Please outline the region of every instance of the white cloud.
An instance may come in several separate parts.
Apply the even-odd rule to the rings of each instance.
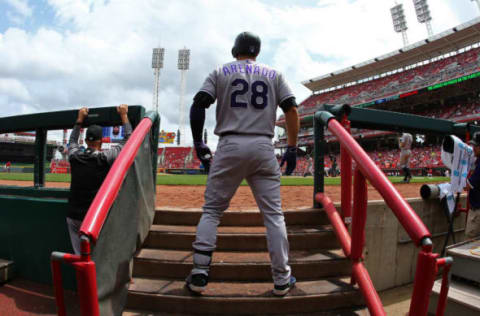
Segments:
[[[22,114],[26,111],[46,111],[73,108],[83,105],[110,106],[120,103],[141,104],[151,108],[153,80],[151,65],[151,48],[160,46],[166,49],[165,61],[160,78],[160,109],[162,116],[162,130],[176,131],[178,127],[178,114],[180,74],[176,68],[177,51],[185,46],[191,49],[191,64],[187,76],[186,104],[188,109],[192,98],[209,72],[217,65],[231,60],[230,50],[236,35],[246,29],[258,33],[262,39],[262,50],[259,61],[271,64],[285,74],[300,102],[311,93],[300,82],[380,55],[401,47],[401,36],[394,33],[389,10],[394,1],[366,0],[318,0],[317,5],[281,4],[275,2],[253,0],[235,1],[207,0],[166,1],[148,0],[47,0],[56,18],[32,32],[13,26],[0,34],[0,80],[14,80],[29,89],[15,95],[13,89],[1,93],[8,104],[4,115]],[[430,2],[434,32],[442,31],[474,17],[477,13],[474,3],[446,0]],[[410,41],[414,42],[426,37],[425,26],[417,24],[411,1],[407,0],[404,4],[406,10]],[[8,0],[9,4],[16,9],[17,15],[35,17],[38,6],[34,12],[26,1]],[[208,135],[213,135],[214,110],[208,110],[207,117]],[[30,107],[15,106],[19,101]]]
[[[18,80],[14,79],[4,79],[0,78],[0,94],[8,96],[12,101],[21,101],[26,102],[31,101],[31,97],[29,92],[25,86]]]
[[[5,0],[5,2],[9,5],[12,10],[7,10],[6,15],[7,19],[16,25],[22,25],[25,21],[27,18],[31,17],[33,12],[32,8],[28,5],[28,0]]]
[[[27,0],[5,0],[7,4],[8,4],[15,9],[16,13],[24,17],[28,17],[32,15],[32,9],[29,5]]]

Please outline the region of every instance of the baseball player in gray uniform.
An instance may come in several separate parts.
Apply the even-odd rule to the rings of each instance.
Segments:
[[[256,58],[260,51],[261,42],[259,37],[249,32],[243,32],[237,36],[231,53],[237,60],[218,67],[206,79],[199,92],[195,95],[190,114],[191,128],[197,155],[205,166],[210,166],[211,152],[202,140],[202,132],[205,119],[205,109],[217,100],[215,134],[220,137],[216,152],[208,176],[203,213],[197,228],[196,239],[193,243],[194,254],[193,259],[194,266],[186,281],[187,288],[196,293],[203,292],[208,282],[208,277],[212,254],[216,247],[217,230],[222,214],[228,207],[231,200],[242,180],[246,179],[251,188],[259,208],[262,213],[267,231],[267,243],[271,261],[274,286],[273,295],[284,296],[295,284],[288,261],[289,247],[284,216],[281,209],[280,186],[281,171],[275,155],[272,140],[274,133],[277,105],[285,112],[289,146],[286,152],[287,167],[296,164],[296,144],[299,127],[299,121],[295,97],[281,73],[266,65],[256,62]]]
[[[410,172],[409,165],[411,153],[411,148],[413,140],[412,134],[408,133],[403,133],[400,139],[399,140],[400,153],[399,166],[404,172],[404,178],[403,182],[409,183],[412,177]]]

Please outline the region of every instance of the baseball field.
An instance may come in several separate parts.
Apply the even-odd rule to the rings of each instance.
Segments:
[[[204,192],[207,179],[205,175],[179,175],[159,174],[157,178],[157,194],[156,199],[157,207],[185,209],[194,208],[200,208],[204,202]],[[282,205],[284,209],[311,207],[313,203],[313,177],[306,177],[284,176],[281,180],[281,189]],[[419,190],[424,183],[447,182],[450,178],[442,177],[414,177],[409,184],[402,183],[402,177],[389,177],[396,188],[405,198],[419,197]],[[238,189],[230,204],[229,210],[248,210],[257,208],[254,197],[245,181]],[[0,185],[32,186],[33,174],[23,173],[0,173]],[[325,182],[325,191],[333,201],[340,201],[340,177],[326,177]],[[46,174],[46,187],[68,188],[70,184],[70,175],[60,174]],[[368,185],[368,200],[378,200],[383,199],[373,187]]]

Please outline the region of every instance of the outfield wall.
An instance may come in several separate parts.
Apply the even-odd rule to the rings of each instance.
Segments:
[[[399,286],[413,282],[415,274],[418,253],[419,249],[409,237],[392,212],[383,201],[369,201],[368,206],[368,211],[366,227],[365,264],[374,284],[375,288],[379,291]],[[439,200],[423,200],[419,198],[406,199],[431,232],[434,247],[432,252],[441,254],[448,229],[447,221],[443,211],[440,206]],[[463,213],[454,219],[454,227],[456,242],[463,241],[466,215]],[[464,195],[461,199],[463,206],[466,198]],[[452,238],[448,244],[452,244]]]

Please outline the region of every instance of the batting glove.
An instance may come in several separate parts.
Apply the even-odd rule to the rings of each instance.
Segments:
[[[207,173],[209,172],[212,156],[211,150],[209,148],[203,141],[199,142],[194,142],[195,149],[198,157],[202,163]]]
[[[285,175],[291,175],[295,169],[296,167],[297,151],[297,147],[295,146],[288,146],[286,152],[284,153],[283,160],[285,160],[287,164]]]

